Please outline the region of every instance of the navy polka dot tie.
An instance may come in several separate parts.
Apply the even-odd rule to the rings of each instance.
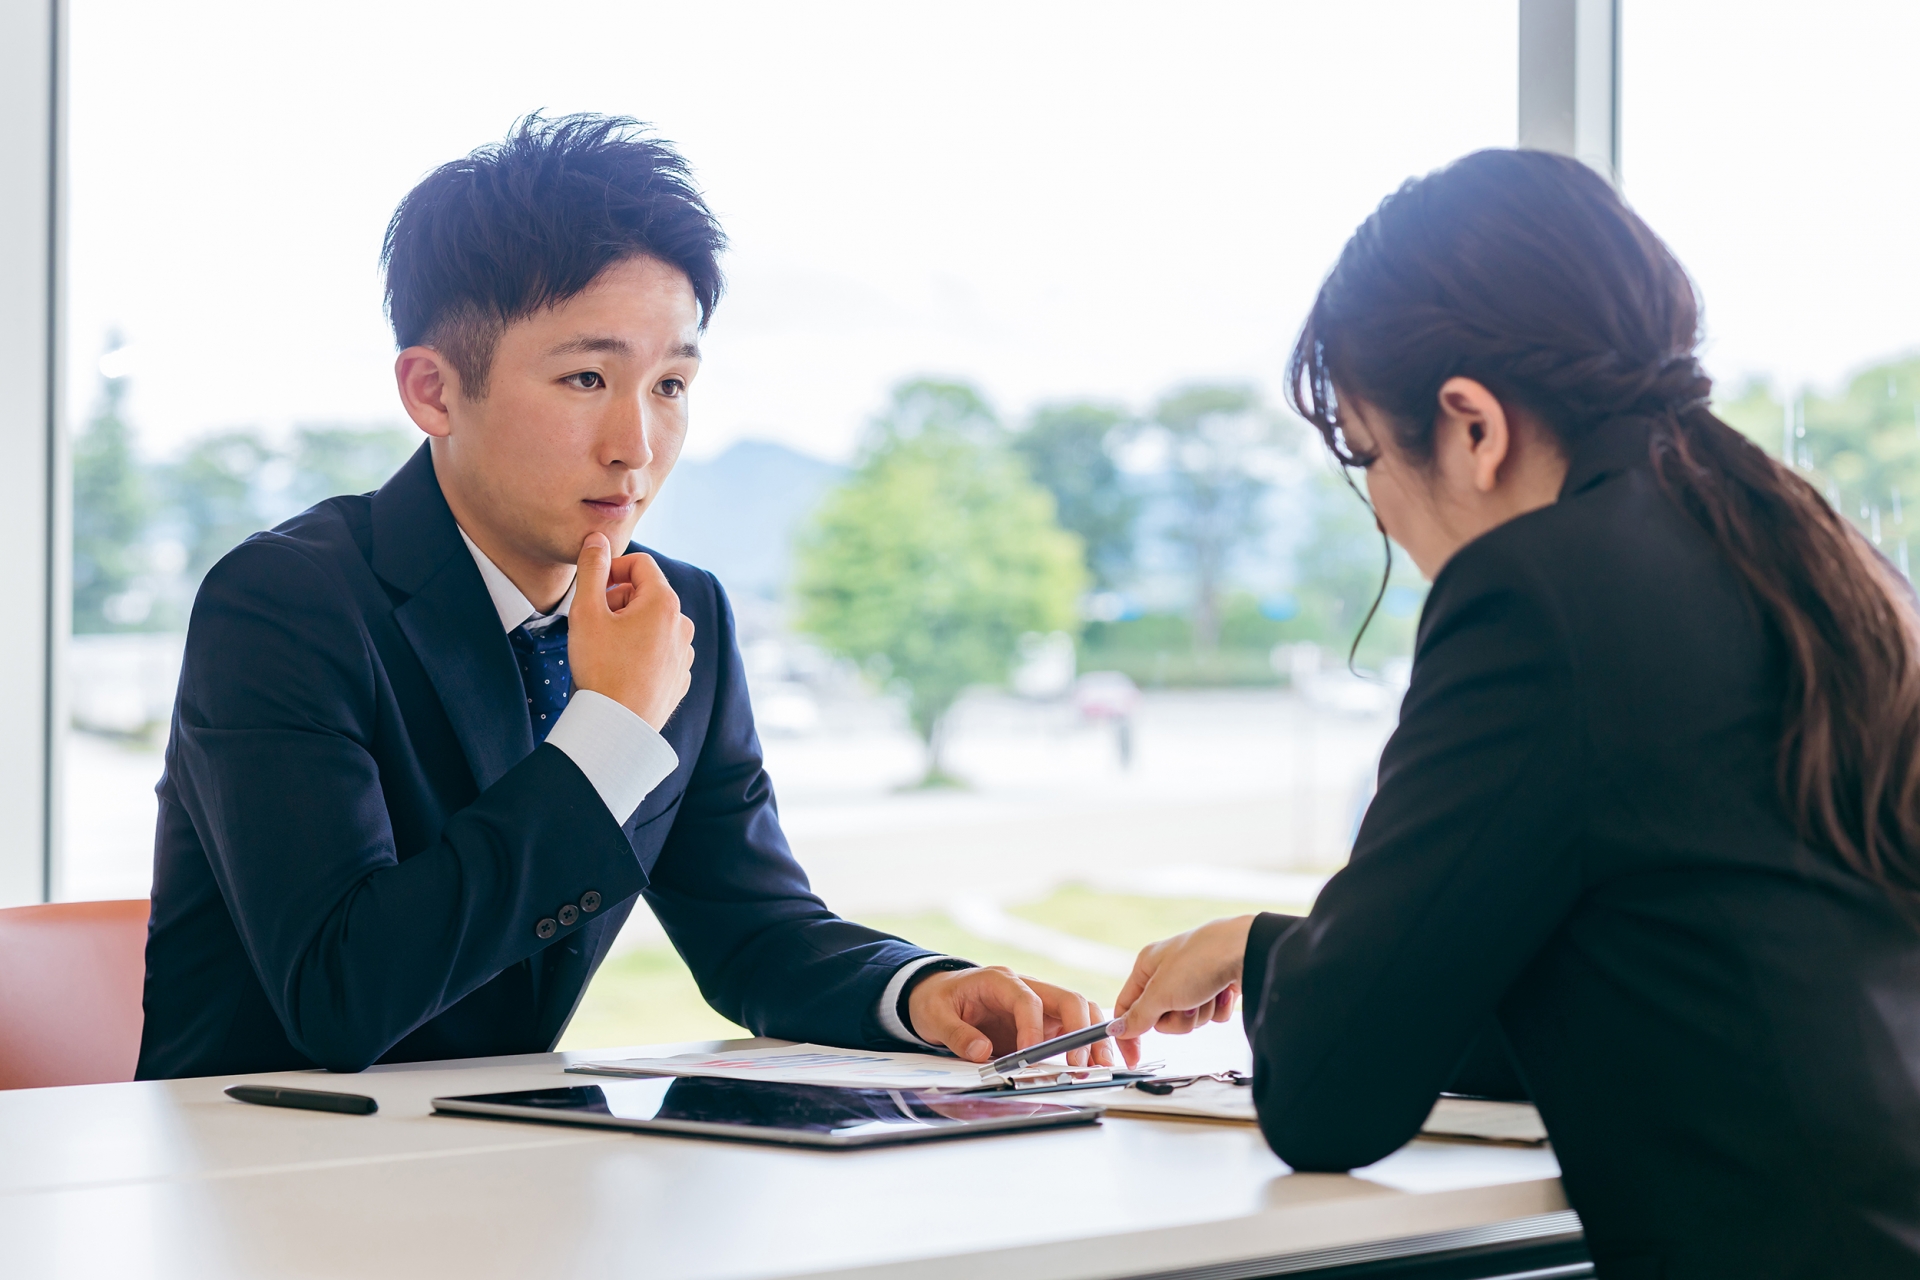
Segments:
[[[564,709],[571,692],[570,672],[567,663],[567,620],[563,615],[536,636],[523,625],[507,633],[522,675],[530,720],[536,744],[543,742]]]

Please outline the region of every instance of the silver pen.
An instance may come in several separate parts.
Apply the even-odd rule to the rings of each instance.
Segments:
[[[1043,1041],[992,1061],[983,1071],[983,1076],[1001,1076],[1045,1059],[1094,1044],[1110,1036],[1123,1020],[1116,1019],[1106,1022],[1096,1023],[1077,1031]]]

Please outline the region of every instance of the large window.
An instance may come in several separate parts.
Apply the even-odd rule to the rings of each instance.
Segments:
[[[1347,233],[1397,183],[1471,149],[1513,142],[1517,42],[1513,1],[1209,4],[1169,23],[1164,5],[522,5],[396,1],[294,10],[259,5],[73,0],[71,332],[76,574],[63,892],[70,897],[142,895],[179,643],[198,576],[237,540],[328,494],[375,487],[418,441],[395,404],[375,259],[387,214],[424,171],[500,134],[523,112],[588,110],[637,115],[683,146],[732,237],[731,286],[710,331],[687,456],[638,538],[716,571],[734,596],[768,758],[795,850],[832,906],[937,947],[1069,978],[1109,996],[1134,945],[1240,903],[1302,904],[1344,856],[1395,706],[1421,587],[1397,580],[1349,675],[1346,654],[1381,571],[1372,524],[1279,403],[1282,365],[1294,328]],[[957,615],[944,668],[915,664],[911,614],[857,627],[822,604],[821,583],[884,583],[873,540],[943,533],[872,526],[860,497],[893,483],[881,445],[931,437],[973,453],[994,482],[945,495],[959,523],[1016,524],[1025,556],[985,563],[1010,589]],[[574,1025],[575,1042],[631,1042],[718,1030],[650,921],[636,920]],[[1766,201],[1786,176],[1751,172],[1739,198]]]
[[[1706,364],[1715,377],[1717,409],[1775,454],[1787,456],[1909,574],[1920,548],[1909,509],[1920,490],[1920,251],[1912,212],[1920,202],[1920,116],[1912,108],[1908,54],[1920,37],[1920,9],[1893,3],[1811,7],[1783,2],[1730,7],[1710,0],[1666,0],[1627,7],[1624,26],[1623,136],[1625,192],[1693,274],[1705,302]]]

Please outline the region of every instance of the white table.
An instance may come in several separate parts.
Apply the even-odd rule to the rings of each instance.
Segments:
[[[766,1277],[833,1276],[1049,1280],[1201,1274],[1221,1280],[1510,1240],[1577,1234],[1552,1152],[1419,1141],[1355,1176],[1291,1174],[1249,1126],[1108,1118],[1102,1126],[867,1151],[811,1151],[430,1115],[431,1097],[582,1082],[560,1073],[568,1062],[771,1042],[740,1041],[380,1067],[353,1078],[291,1073],[244,1078],[371,1094],[380,1114],[359,1118],[246,1105],[221,1095],[238,1077],[0,1092],[0,1272],[25,1277],[405,1277]]]

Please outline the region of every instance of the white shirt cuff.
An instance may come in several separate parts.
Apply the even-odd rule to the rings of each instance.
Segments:
[[[614,700],[591,690],[576,690],[545,740],[566,753],[591,783],[618,823],[624,825],[645,800],[648,794],[678,768],[678,756],[660,734],[635,713]]]
[[[916,1035],[899,1017],[898,1006],[901,993],[907,982],[915,973],[929,964],[952,958],[939,955],[927,955],[906,963],[895,972],[880,998],[877,1014],[881,1027],[889,1035],[906,1043],[920,1045],[943,1052],[944,1046],[935,1045]]]

